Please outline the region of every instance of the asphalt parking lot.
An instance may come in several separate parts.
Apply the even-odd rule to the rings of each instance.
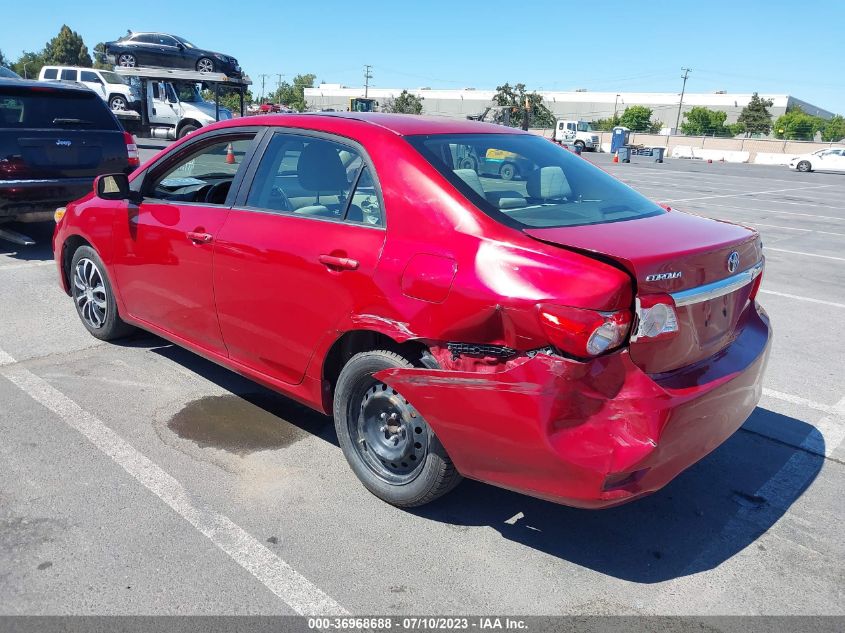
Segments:
[[[343,460],[330,420],[158,338],[142,333],[121,344],[104,344],[89,336],[58,286],[49,243],[51,226],[15,227],[36,237],[37,245],[26,248],[0,243],[0,614],[274,614],[340,612],[359,614],[844,614],[845,554],[843,487],[845,468],[845,344],[836,327],[845,318],[845,175],[791,173],[785,168],[635,158],[633,164],[612,164],[608,155],[585,156],[649,196],[685,211],[754,226],[763,236],[767,264],[760,299],[771,317],[776,336],[761,403],[747,423],[728,442],[655,495],[626,506],[597,512],[571,509],[468,481],[438,503],[410,512],[389,507],[365,491]]]

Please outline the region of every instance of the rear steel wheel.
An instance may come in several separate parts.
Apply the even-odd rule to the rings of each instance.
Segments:
[[[334,399],[334,418],[339,443],[350,466],[367,489],[380,498],[398,507],[412,507],[425,504],[445,494],[458,484],[461,478],[444,448],[423,417],[400,392],[373,377],[382,370],[415,367],[409,360],[392,351],[374,350],[354,355],[344,366],[336,383]]]

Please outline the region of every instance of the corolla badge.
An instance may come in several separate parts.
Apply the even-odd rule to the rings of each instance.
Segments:
[[[57,139],[55,145],[60,146],[70,147],[72,145],[72,141],[68,140],[61,139]]]
[[[682,275],[682,271],[673,271],[669,272],[647,275],[644,281],[648,282],[668,280],[680,278]]]
[[[728,272],[732,273],[736,271],[739,265],[739,256],[738,252],[734,251],[728,256],[727,263]]]

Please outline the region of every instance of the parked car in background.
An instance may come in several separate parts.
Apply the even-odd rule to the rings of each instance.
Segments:
[[[137,325],[334,417],[339,444],[353,471],[371,492],[396,506],[420,506],[446,493],[465,476],[562,503],[591,508],[616,505],[656,491],[731,436],[757,406],[770,345],[769,319],[756,300],[763,270],[762,242],[754,230],[660,207],[601,170],[540,136],[489,124],[398,115],[354,112],[241,118],[212,125],[167,148],[142,170],[100,177],[93,193],[72,204],[56,228],[53,245],[60,281],[90,334],[106,341],[123,336]],[[458,157],[480,146],[519,157],[527,167],[522,180],[506,182],[458,165]]]
[[[60,83],[47,84],[33,80],[0,79],[0,222],[11,220],[38,221],[52,218],[56,208],[90,192],[94,178],[99,174],[115,172],[128,173],[139,164],[138,150],[133,137],[124,131],[103,100],[90,90],[82,86]]]
[[[818,171],[826,171],[845,172],[845,147],[832,147],[793,157],[789,163],[789,168],[795,170],[803,172]]]
[[[104,43],[104,51],[108,62],[123,67],[152,66],[195,70],[201,72],[212,72],[223,73],[231,77],[242,77],[242,70],[235,57],[199,48],[186,39],[170,34],[145,32],[143,33],[130,33],[116,41]]]
[[[39,74],[39,81],[69,81],[81,83],[97,93],[109,106],[113,110],[125,110],[136,107],[141,98],[140,92],[137,86],[133,86],[129,80],[111,71],[92,68],[65,66],[43,66]]]
[[[19,75],[10,69],[4,66],[0,66],[0,78],[13,79],[22,79]]]

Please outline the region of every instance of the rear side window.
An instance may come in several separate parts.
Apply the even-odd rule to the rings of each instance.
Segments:
[[[514,227],[540,228],[598,224],[642,218],[665,213],[663,209],[626,185],[582,159],[541,137],[523,134],[457,134],[450,135],[411,136],[406,139],[471,202],[493,218]]]
[[[379,196],[372,174],[358,151],[351,147],[328,139],[288,134],[275,134],[261,160],[246,201],[247,206],[279,212],[339,220],[372,226],[384,226],[384,219]]]
[[[44,70],[44,79],[52,80],[56,80],[58,76],[58,69],[52,68]]]
[[[70,81],[77,81],[77,71],[73,69],[61,69],[61,80]]]
[[[0,87],[0,127],[21,128],[71,129],[88,130],[120,130],[119,125],[110,113],[103,100],[92,91],[60,90],[46,86],[32,88]]]

